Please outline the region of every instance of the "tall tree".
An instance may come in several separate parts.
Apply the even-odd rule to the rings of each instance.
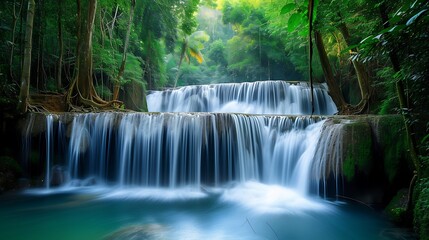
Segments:
[[[210,37],[203,31],[196,31],[190,35],[185,37],[181,48],[181,53],[177,69],[177,72],[175,80],[174,87],[176,87],[177,83],[180,73],[180,69],[182,62],[184,58],[188,60],[189,63],[190,57],[196,58],[195,59],[201,64],[204,60],[203,55],[201,51],[204,47],[203,42],[207,42],[208,41]]]
[[[17,108],[19,112],[23,113],[27,111],[28,104],[29,98],[30,76],[31,70],[31,59],[32,43],[33,23],[35,12],[35,0],[28,0],[27,18],[26,22],[25,43],[24,56],[22,68],[21,78],[21,82],[19,98],[18,104]]]
[[[18,17],[20,17],[22,13],[22,10],[24,2],[23,0],[20,1],[18,13],[16,10],[16,1],[14,0],[13,5],[12,27],[12,35],[10,43],[11,45],[9,61],[9,78],[13,80],[15,76],[14,77],[13,68],[13,61],[15,49],[16,41],[16,29],[17,25]]]
[[[63,0],[58,0],[57,20],[58,34],[57,38],[58,38],[59,49],[58,64],[57,62],[58,67],[57,74],[57,88],[59,91],[62,87],[62,72],[63,60],[64,50],[63,37],[62,18],[63,17],[62,10],[62,4]]]
[[[327,85],[328,85],[329,93],[337,107],[339,112],[344,112],[347,108],[347,104],[345,100],[341,90],[334,76],[330,62],[327,54],[325,48],[322,35],[319,31],[315,30],[314,35],[315,41],[318,52],[320,63],[322,67]]]
[[[88,4],[85,4],[87,10],[86,17],[82,17],[82,11],[81,0],[77,0],[78,12],[77,16],[78,16],[77,50],[77,54],[75,77],[70,86],[67,97],[67,103],[71,106],[76,105],[80,106],[100,108],[101,107],[107,107],[112,104],[100,98],[95,90],[93,80],[93,74],[92,43],[92,39],[94,27],[94,22],[97,6],[97,0],[83,0]]]
[[[121,64],[118,73],[114,82],[113,97],[113,101],[118,100],[119,91],[120,87],[120,80],[124,74],[126,61],[127,59],[127,53],[129,42],[132,25],[133,21],[135,6],[135,0],[131,0],[131,3],[129,17],[128,25],[126,34],[125,39],[123,52]]]

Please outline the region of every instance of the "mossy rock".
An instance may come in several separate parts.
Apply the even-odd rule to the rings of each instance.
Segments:
[[[379,118],[374,124],[375,133],[378,145],[380,148],[382,154],[384,165],[385,174],[390,182],[394,180],[397,175],[399,171],[402,171],[401,166],[402,167],[408,164],[401,164],[401,163],[409,161],[409,154],[407,153],[408,145],[406,134],[404,129],[404,125],[403,118],[398,115],[391,115],[385,116]],[[413,166],[410,162],[409,166]]]
[[[405,224],[407,220],[406,218],[407,211],[406,213],[408,201],[408,193],[409,193],[408,189],[402,189],[398,191],[398,192],[393,198],[390,202],[385,209],[385,212],[391,221],[392,221],[399,224]]]
[[[356,172],[359,171],[366,173],[370,173],[372,170],[372,157],[373,153],[372,146],[373,145],[372,138],[372,131],[370,125],[366,121],[360,120],[355,121],[355,122],[345,125],[344,145],[345,153],[345,159],[343,165],[343,174],[349,181],[353,179]]]

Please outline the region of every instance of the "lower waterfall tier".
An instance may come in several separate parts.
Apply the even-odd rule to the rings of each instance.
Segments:
[[[173,188],[190,186],[198,189],[203,186],[221,186],[225,184],[254,181],[285,186],[306,194],[311,190],[318,190],[319,180],[325,178],[332,174],[338,178],[341,167],[339,162],[329,161],[319,162],[323,155],[316,150],[324,145],[325,138],[320,138],[325,120],[319,117],[297,117],[207,113],[162,113],[158,114],[128,113],[90,113],[92,114],[46,115],[46,129],[44,139],[44,157],[46,161],[46,188],[66,182],[76,184],[104,184],[125,187],[143,186],[148,187],[166,187]],[[31,132],[33,120],[29,119],[27,129]],[[325,169],[330,167],[331,171],[326,173]]]

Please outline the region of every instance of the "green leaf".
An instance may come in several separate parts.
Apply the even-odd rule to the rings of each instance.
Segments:
[[[306,37],[309,35],[309,29],[307,28],[305,28],[303,29],[298,32],[299,36]]]
[[[417,18],[429,9],[424,9],[422,10],[418,13],[416,14],[407,21],[406,26],[408,26],[414,23]]]
[[[288,21],[288,25],[287,28],[289,32],[293,32],[302,22],[302,15],[298,13],[293,13],[295,14],[292,14]]]
[[[280,13],[281,14],[286,14],[290,12],[296,8],[296,4],[292,3],[291,3],[284,5],[281,10]]]
[[[316,20],[318,11],[319,1],[320,0],[314,0],[314,4],[313,15],[313,24]]]

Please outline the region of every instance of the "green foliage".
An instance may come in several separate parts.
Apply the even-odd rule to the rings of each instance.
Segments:
[[[282,8],[280,12],[280,14],[287,14],[291,12],[296,8],[297,8],[296,4],[294,3],[288,3],[286,4],[285,4]]]
[[[380,8],[384,8],[385,11],[392,10],[386,26],[367,35],[357,46],[362,49],[362,53],[357,56],[367,61],[371,61],[375,58],[388,58],[393,51],[399,60],[397,64],[400,68],[397,73],[391,75],[392,80],[404,82],[407,93],[407,101],[409,104],[406,109],[401,109],[408,111],[410,110],[416,113],[426,112],[429,106],[429,90],[427,87],[427,80],[429,76],[429,61],[427,57],[429,51],[427,30],[429,23],[429,2],[422,0],[417,0],[413,1],[401,1],[397,4],[387,7],[380,4]]]
[[[183,45],[186,48],[181,50],[183,53],[187,55],[186,57],[189,63],[191,57],[192,57],[197,60],[200,65],[204,60],[203,55],[200,51],[204,49],[204,43],[210,40],[210,36],[208,35],[203,31],[196,31],[186,37],[185,42]]]
[[[417,196],[415,196],[416,200],[416,204],[414,210],[414,225],[418,233],[421,240],[429,240],[429,178],[423,178],[418,182],[416,187],[414,191]]]
[[[223,20],[225,23],[232,24],[235,31],[237,34],[228,40],[225,48],[227,64],[227,68],[235,81],[251,81],[271,79],[286,79],[287,75],[295,76],[299,75],[293,67],[290,60],[287,56],[286,47],[287,42],[283,41],[281,37],[274,35],[270,31],[271,24],[269,20],[269,15],[273,10],[264,9],[263,7],[253,5],[249,2],[242,2],[234,4],[227,2],[223,9]]]
[[[97,85],[96,84],[95,89],[98,95],[104,99],[111,99],[113,94],[109,88],[107,86],[103,85]]]
[[[191,35],[194,31],[197,26],[197,23],[194,14],[197,10],[198,8],[199,0],[186,0],[184,5],[184,9],[182,21],[181,25],[181,29],[184,33],[186,35]]]
[[[225,57],[226,56],[225,51],[225,45],[221,39],[214,41],[210,46],[210,48],[207,55],[208,55],[209,59],[211,59],[214,63],[224,67],[227,66],[227,61]]]
[[[397,192],[397,193],[386,207],[385,211],[391,221],[392,221],[399,224],[404,224],[407,220],[407,215],[408,193],[408,189],[402,189]]]
[[[398,103],[399,103],[397,98],[396,89],[396,85],[395,87],[396,80],[393,76],[394,76],[394,70],[390,67],[384,67],[377,71],[378,80],[376,84],[376,92],[383,96],[381,102],[378,113],[382,115],[388,114],[397,113],[397,109],[399,108]]]
[[[125,68],[124,74],[122,78],[121,80],[120,78],[121,84],[125,84],[131,81],[142,82],[143,80],[143,70],[142,66],[144,61],[140,58],[132,54],[128,54],[127,58],[127,62]]]
[[[302,14],[298,13],[294,13],[289,17],[288,24],[288,31],[291,32],[295,31],[296,30],[298,26],[305,23],[305,19],[303,19]],[[305,35],[304,33],[303,35]]]

